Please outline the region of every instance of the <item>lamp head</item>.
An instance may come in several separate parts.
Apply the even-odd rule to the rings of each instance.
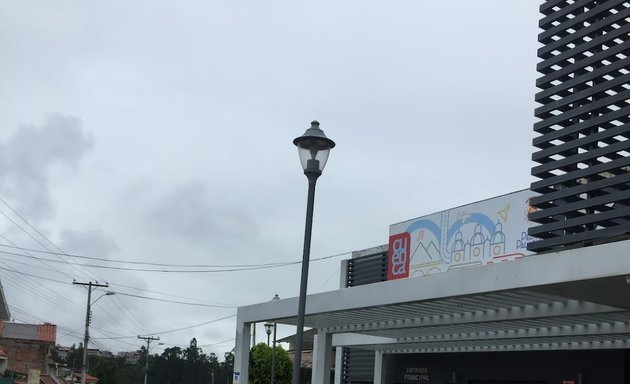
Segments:
[[[270,335],[273,329],[274,325],[273,323],[267,322],[268,323],[264,323],[265,330],[268,336],[269,335]]]
[[[304,170],[305,174],[312,173],[321,174],[326,164],[330,150],[335,147],[335,142],[327,137],[319,127],[319,121],[313,121],[310,128],[306,130],[303,135],[294,139],[293,142],[297,147],[301,163]]]

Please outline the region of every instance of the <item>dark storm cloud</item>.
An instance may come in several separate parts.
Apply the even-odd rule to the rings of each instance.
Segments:
[[[58,167],[65,167],[74,171],[85,154],[92,146],[93,142],[90,136],[83,127],[82,122],[77,117],[59,114],[47,114],[43,125],[22,125],[0,144],[0,192],[15,202],[16,209],[29,218],[37,220],[50,216],[54,210],[49,194],[49,186],[53,181],[52,172]]]

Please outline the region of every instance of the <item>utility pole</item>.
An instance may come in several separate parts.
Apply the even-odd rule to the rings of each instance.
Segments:
[[[98,282],[93,283],[93,282],[84,283],[75,281],[73,281],[73,284],[78,285],[87,286],[88,288],[87,306],[85,324],[85,328],[83,348],[82,364],[81,379],[81,384],[85,384],[85,377],[87,369],[87,353],[89,338],[89,327],[91,319],[91,295],[93,288],[102,287],[108,287],[107,283],[103,284],[99,284]]]
[[[147,384],[148,366],[149,354],[149,350],[151,341],[161,340],[160,339],[159,337],[154,337],[150,336],[144,337],[138,335],[138,339],[143,339],[146,341],[147,345],[146,350],[145,369],[144,380],[144,384]]]

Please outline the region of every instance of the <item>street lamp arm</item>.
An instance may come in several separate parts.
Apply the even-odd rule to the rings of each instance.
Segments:
[[[93,305],[100,299],[105,296],[109,296],[114,295],[117,293],[112,291],[108,291],[104,293],[91,303],[91,305]]]

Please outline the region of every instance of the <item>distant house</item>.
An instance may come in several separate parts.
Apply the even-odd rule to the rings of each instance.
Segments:
[[[71,347],[63,346],[60,346],[56,347],[58,359],[61,361],[65,361],[67,358],[67,357],[71,351]]]
[[[48,374],[51,355],[55,345],[56,337],[56,325],[45,323],[40,325],[32,324],[25,324],[6,322],[0,322],[0,359],[0,369],[3,365],[7,369],[19,373],[28,374],[29,370],[35,369],[39,370],[41,374]],[[6,363],[1,361],[3,357],[6,358]]]
[[[137,364],[140,358],[140,352],[136,351],[132,351],[130,352],[119,352],[117,353],[117,357],[125,359],[125,363],[128,364]]]

